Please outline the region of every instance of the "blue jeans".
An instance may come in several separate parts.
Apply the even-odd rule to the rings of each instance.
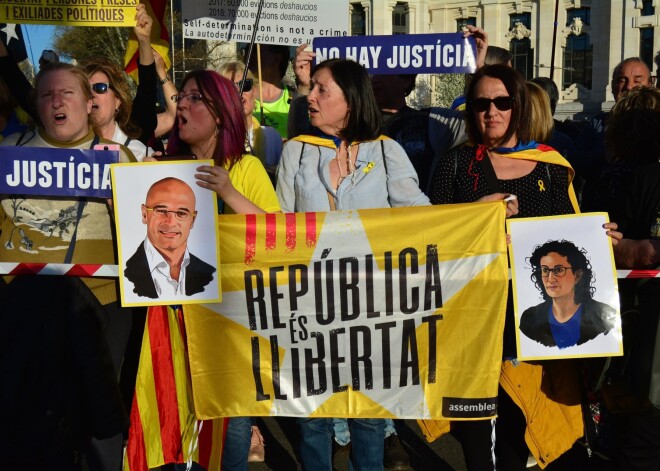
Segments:
[[[222,452],[222,470],[227,471],[248,471],[248,465],[247,460],[251,442],[251,417],[233,417],[228,420],[226,435],[224,445]]]
[[[383,471],[383,465],[385,419],[347,419],[352,443],[351,457],[349,465],[349,470],[360,471]],[[333,419],[322,419],[298,418],[301,435],[301,448],[300,453],[304,471],[332,471],[332,451]]]
[[[334,439],[339,445],[344,446],[351,442],[351,438],[348,423],[348,419],[340,418],[333,418]],[[392,419],[385,419],[385,425],[384,436],[387,438],[393,435],[397,435],[394,423]]]

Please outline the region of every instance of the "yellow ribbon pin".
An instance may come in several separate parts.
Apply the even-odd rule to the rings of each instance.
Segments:
[[[541,192],[545,191],[544,181],[542,180],[538,180],[539,191]]]

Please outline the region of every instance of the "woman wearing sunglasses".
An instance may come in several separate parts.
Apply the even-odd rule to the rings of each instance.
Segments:
[[[274,178],[275,170],[280,158],[282,150],[282,140],[278,131],[274,127],[260,125],[259,121],[253,114],[255,108],[256,84],[252,72],[248,70],[247,77],[243,83],[242,78],[246,67],[241,61],[231,61],[220,66],[219,73],[234,83],[239,91],[242,91],[241,96],[247,132],[246,145],[251,154],[259,158],[271,177]]]
[[[584,252],[568,240],[547,242],[535,248],[529,260],[532,270],[531,279],[543,297],[544,302],[523,312],[520,322],[520,329],[523,334],[541,344],[550,347],[566,348],[576,345],[581,345],[614,328],[616,313],[612,307],[593,299],[595,289],[593,285],[594,280],[591,265]]]
[[[466,112],[466,129],[469,139],[468,145],[451,151],[440,159],[430,186],[430,200],[435,204],[501,200],[511,195],[517,195],[519,217],[537,217],[580,212],[572,185],[574,173],[569,163],[553,148],[534,142],[532,125],[532,106],[524,78],[515,69],[502,65],[490,65],[478,70],[467,91]],[[498,418],[493,432],[493,424],[484,421],[451,423],[452,431],[462,443],[468,469],[492,470],[497,456],[497,469],[525,471],[529,452],[545,467],[568,451],[583,434],[580,381],[571,362],[555,362],[551,365],[514,362],[516,349],[512,302],[509,296],[504,333],[504,349],[498,401]],[[540,384],[541,377],[551,378],[555,384],[549,386],[564,395],[561,400],[546,395]],[[622,234],[614,232],[616,225],[612,223],[605,226],[615,244]]]
[[[139,161],[153,152],[147,145],[157,126],[156,101],[157,72],[150,37],[153,20],[146,11],[144,4],[137,4],[135,31],[138,43],[139,53],[138,69],[139,81],[135,99],[131,99],[130,89],[123,71],[116,63],[104,58],[93,58],[83,61],[83,69],[87,72],[93,95],[93,107],[90,117],[96,133],[103,138],[128,147]],[[33,90],[32,86],[9,55],[4,43],[0,42],[0,77],[7,83],[20,106],[24,108],[36,122],[40,122],[37,111],[29,98]]]

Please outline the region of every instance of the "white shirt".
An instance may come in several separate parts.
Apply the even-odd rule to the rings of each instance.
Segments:
[[[126,146],[130,149],[133,154],[138,161],[142,161],[146,155],[153,155],[153,149],[147,146],[137,139],[130,139]],[[115,131],[111,140],[112,141],[125,146],[128,136],[120,129],[119,125],[115,122]]]
[[[190,262],[190,255],[187,246],[185,251],[180,271],[178,281],[170,276],[170,268],[168,263],[147,238],[145,238],[144,245],[147,261],[151,275],[157,294],[159,298],[170,299],[179,296],[185,296],[185,282],[186,268]]]

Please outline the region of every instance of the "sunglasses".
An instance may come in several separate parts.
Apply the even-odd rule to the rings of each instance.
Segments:
[[[233,82],[239,91],[240,93],[241,89],[241,85],[243,85],[242,93],[243,92],[248,92],[252,90],[253,84],[253,80],[251,79],[244,79],[246,80],[241,80],[237,82]]]
[[[99,83],[95,83],[91,84],[92,91],[97,94],[104,94],[108,92],[108,90],[112,88],[109,83],[101,82],[97,82]]]
[[[506,111],[510,110],[513,106],[514,101],[514,97],[506,96],[501,97],[497,97],[492,99],[486,98],[476,98],[470,101],[471,106],[474,111],[479,112],[484,112],[490,109],[491,103],[500,111]]]

